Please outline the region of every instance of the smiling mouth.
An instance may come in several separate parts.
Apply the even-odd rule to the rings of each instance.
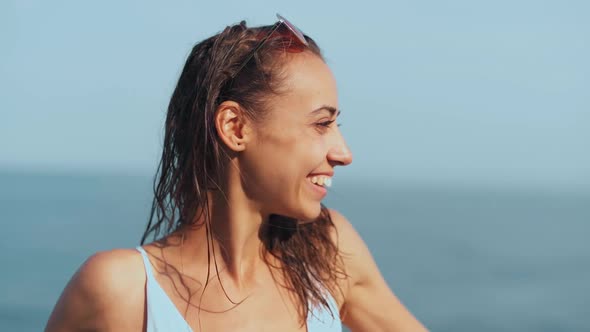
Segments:
[[[313,183],[315,185],[326,188],[330,188],[332,184],[332,178],[328,176],[314,176],[309,178],[312,184]]]

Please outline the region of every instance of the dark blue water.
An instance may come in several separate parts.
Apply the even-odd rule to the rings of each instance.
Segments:
[[[449,187],[384,186],[337,179],[326,203],[346,214],[366,241],[391,288],[418,318],[433,331],[590,331],[590,192],[559,192],[518,189],[472,190]],[[3,230],[0,239],[0,331],[41,331],[51,309],[69,278],[86,257],[99,250],[137,245],[147,218],[151,200],[150,179],[145,177],[115,176],[45,175],[0,173],[0,222]]]

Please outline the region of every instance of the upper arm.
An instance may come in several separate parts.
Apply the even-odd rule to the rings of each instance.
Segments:
[[[140,331],[143,327],[143,309],[145,276],[142,272],[142,262],[139,253],[128,250],[114,250],[98,253],[88,258],[73,276],[62,293],[52,312],[46,327],[46,332],[63,331],[108,331],[115,330]]]
[[[330,214],[336,227],[338,245],[341,252],[345,270],[348,276],[347,283],[342,286],[344,297],[341,311],[344,324],[354,331],[426,331],[425,327],[410,313],[390,289],[381,274],[367,246],[348,220],[336,211],[330,209]]]

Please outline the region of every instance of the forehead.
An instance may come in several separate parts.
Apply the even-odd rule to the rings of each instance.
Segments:
[[[336,82],[331,70],[320,57],[307,52],[293,55],[285,66],[284,94],[278,97],[276,101],[279,105],[272,105],[284,109],[288,109],[292,112],[295,111],[299,113],[308,113],[322,106],[331,106],[337,109],[338,103]]]

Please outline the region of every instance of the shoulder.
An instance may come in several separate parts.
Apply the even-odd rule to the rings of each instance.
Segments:
[[[342,214],[336,210],[329,208],[328,210],[332,221],[335,227],[334,239],[338,245],[343,245],[341,244],[347,245],[354,244],[357,242],[362,240],[348,219]]]
[[[333,240],[336,244],[341,254],[348,279],[349,284],[347,288],[356,284],[363,282],[365,278],[369,277],[367,274],[367,265],[373,265],[373,260],[369,250],[365,242],[348,219],[341,213],[333,209],[328,209],[335,228],[333,236]]]
[[[71,328],[86,329],[93,331],[116,329],[125,327],[133,329],[131,325],[143,324],[143,316],[145,296],[145,271],[140,253],[134,249],[116,249],[96,253],[88,258],[80,267],[69,281],[61,295],[52,313],[47,326],[47,331]],[[129,317],[137,317],[137,320],[129,320]],[[119,324],[125,322],[123,326]]]
[[[95,253],[86,260],[77,273],[90,279],[100,278],[100,281],[104,281],[110,284],[115,277],[117,283],[128,281],[133,277],[137,277],[144,274],[143,261],[140,253],[135,249],[114,249]]]
[[[366,244],[350,222],[341,214],[334,210],[329,210],[332,221],[335,227],[334,238],[341,254],[344,267],[347,278],[341,287],[343,291],[343,298],[341,304],[341,314],[344,324],[353,330],[372,331],[427,331],[424,327],[405,307],[391,290],[381,274]]]
[[[143,261],[140,253],[134,249],[116,249],[112,250],[95,253],[84,262],[72,279],[75,285],[81,290],[86,291],[107,300],[120,297],[118,295],[129,293],[130,287],[145,283],[145,271]]]

